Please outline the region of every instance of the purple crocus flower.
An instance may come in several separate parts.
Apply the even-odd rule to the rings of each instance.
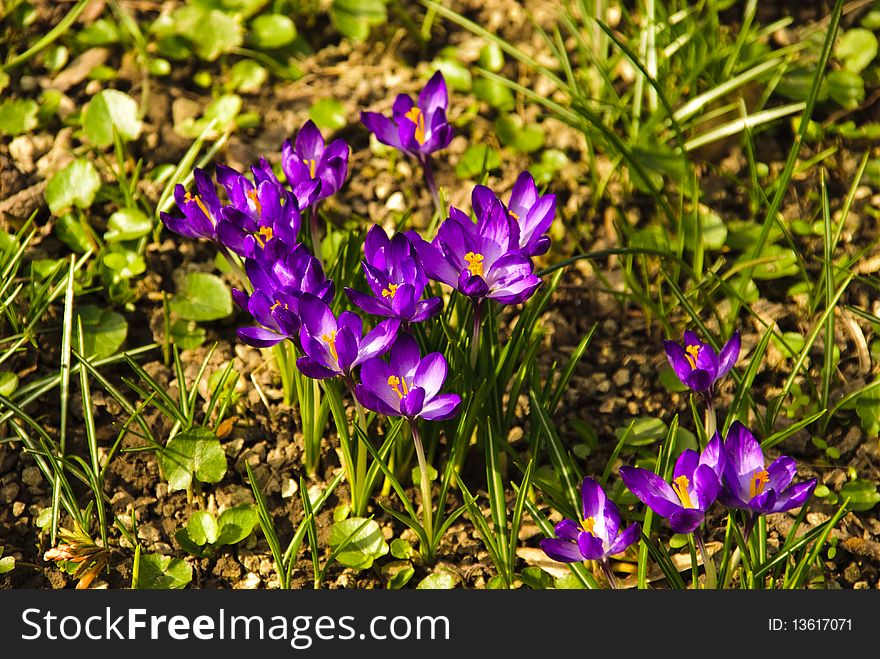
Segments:
[[[526,256],[536,256],[546,253],[550,246],[550,238],[546,234],[555,217],[556,199],[554,194],[539,195],[537,187],[531,174],[526,171],[520,174],[513,187],[506,212],[519,224],[519,247]],[[492,190],[482,185],[477,185],[472,192],[472,203],[475,214],[479,217],[485,214],[493,202],[501,202]]]
[[[423,162],[428,155],[447,146],[452,139],[453,130],[447,120],[448,95],[445,81],[441,73],[437,71],[422,90],[416,103],[406,94],[399,94],[394,102],[391,119],[374,112],[361,112],[361,121],[382,143],[396,148],[415,157]]]
[[[542,550],[553,560],[566,563],[594,560],[604,562],[611,556],[622,552],[639,539],[641,525],[634,523],[624,530],[620,529],[620,515],[617,506],[607,498],[601,486],[593,478],[585,477],[582,483],[582,500],[583,518],[576,522],[566,518],[555,526],[556,538],[545,538],[540,544]]]
[[[452,287],[477,302],[484,298],[492,299],[504,304],[518,304],[529,298],[543,281],[533,273],[531,261],[519,251],[519,227],[499,202],[493,201],[477,219],[476,224],[461,211],[453,207],[448,218],[441,225],[433,242],[429,243],[411,232],[410,236],[417,253],[429,277]]]
[[[204,238],[216,242],[218,238],[217,233],[217,226],[220,216],[221,204],[213,181],[205,170],[197,168],[193,172],[196,194],[188,192],[182,184],[176,184],[174,191],[174,197],[178,207],[185,215],[181,218],[175,218],[164,212],[160,212],[160,218],[167,228],[173,232],[185,237],[194,238]]]
[[[442,301],[438,296],[423,301],[421,297],[429,281],[408,236],[397,232],[391,240],[381,226],[375,225],[368,231],[364,247],[365,258],[362,262],[366,280],[374,295],[370,295],[345,287],[346,294],[353,303],[367,313],[380,316],[399,318],[402,322],[412,323],[421,322],[437,314],[442,306]]]
[[[297,244],[297,239],[302,221],[293,193],[268,181],[263,181],[246,193],[248,210],[242,210],[241,206],[235,203],[222,208],[217,226],[218,240],[232,252],[248,258],[256,258],[272,240],[279,241],[290,248]],[[250,204],[254,210],[249,209]]]
[[[362,319],[353,312],[343,311],[337,319],[325,302],[313,295],[306,293],[299,296],[299,311],[302,322],[300,333],[300,342],[305,355],[297,360],[297,366],[304,375],[317,379],[324,379],[340,375],[348,378],[355,367],[388,351],[397,336],[400,320],[387,318],[364,336]]]
[[[765,467],[765,459],[760,445],[751,432],[740,421],[735,421],[730,427],[724,443],[726,461],[723,471],[723,486],[719,499],[726,506],[745,510],[758,515],[782,512],[802,506],[812,494],[817,484],[816,478],[794,485],[790,484],[797,472],[796,461],[789,457],[781,456]]]
[[[274,241],[267,244],[259,258],[245,260],[245,272],[255,291],[250,295],[233,288],[232,295],[236,303],[251,314],[260,326],[240,328],[237,333],[243,342],[258,347],[271,346],[286,338],[299,342],[301,325],[299,314],[300,294],[305,293],[313,295],[324,301],[332,300],[334,293],[334,283],[326,278],[320,263],[301,243],[291,249],[279,241]]]
[[[623,466],[619,471],[621,479],[629,490],[656,513],[669,520],[670,527],[677,533],[690,533],[696,530],[703,521],[705,513],[718,496],[721,489],[721,474],[724,467],[725,458],[720,436],[716,433],[702,453],[687,449],[679,456],[673,471],[672,484],[668,483],[656,474],[645,469]]]
[[[687,330],[684,334],[684,346],[669,340],[664,341],[667,359],[682,383],[689,388],[711,398],[715,383],[728,373],[737,361],[741,345],[740,335],[736,331],[718,354],[710,345],[701,342],[693,332]]]
[[[335,140],[325,147],[324,139],[314,122],[309,120],[302,127],[298,133],[293,144],[288,139],[283,143],[281,166],[300,203],[300,208],[304,208],[335,194],[344,184],[348,170],[349,147],[343,139]]]
[[[364,407],[387,416],[400,416],[408,418],[411,422],[418,418],[429,420],[442,420],[451,418],[455,415],[461,402],[461,397],[454,393],[439,394],[446,378],[448,369],[447,362],[441,353],[435,352],[422,357],[416,340],[410,334],[400,334],[390,351],[390,364],[378,358],[368,359],[363,363],[360,373],[361,383],[356,386],[355,395]]]

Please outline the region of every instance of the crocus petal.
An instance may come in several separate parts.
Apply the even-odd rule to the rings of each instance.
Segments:
[[[416,304],[416,308],[414,313],[409,322],[422,322],[436,315],[441,311],[443,302],[441,298],[435,297],[420,301]]]
[[[360,403],[366,408],[375,412],[388,416],[401,416],[399,410],[394,406],[389,405],[388,403],[362,384],[358,384],[355,388],[355,396]]]
[[[352,303],[358,307],[366,313],[381,316],[389,316],[393,313],[388,305],[374,296],[368,295],[350,288],[344,288],[345,293]]]
[[[701,524],[704,517],[704,512],[698,509],[683,508],[672,514],[668,519],[670,527],[675,533],[691,533]]]
[[[472,208],[477,217],[484,215],[488,210],[491,204],[495,203],[499,203],[497,196],[491,189],[483,185],[476,185],[472,192]]]
[[[397,339],[391,348],[390,361],[390,366],[394,373],[400,377],[412,378],[420,360],[420,352],[419,347],[414,337],[409,334],[401,334]]]
[[[673,472],[673,480],[683,475],[690,481],[693,481],[693,475],[699,462],[699,454],[695,451],[691,449],[685,449],[676,461]]]
[[[403,415],[412,418],[419,415],[423,408],[425,400],[425,390],[420,387],[413,387],[409,392],[400,399],[400,410]]]
[[[448,94],[445,80],[441,72],[437,70],[419,94],[419,106],[423,113],[428,117],[432,117],[437,109],[446,109],[448,104]]]
[[[817,484],[816,478],[792,486],[788,488],[779,495],[771,512],[782,512],[796,508],[801,507],[812,495]]]
[[[582,531],[579,535],[577,544],[580,552],[584,559],[591,560],[600,560],[604,558],[605,554],[602,540],[591,533]]]
[[[797,473],[797,465],[795,460],[787,456],[780,456],[769,465],[766,469],[768,477],[768,481],[764,487],[775,490],[777,493],[781,492],[790,485]]]
[[[386,362],[378,358],[372,358],[363,362],[360,372],[361,385],[382,401],[386,407],[395,410],[399,410],[399,397],[388,384],[389,377],[397,376]],[[381,411],[373,407],[369,407],[375,411]],[[387,412],[380,412],[387,415]]]
[[[552,538],[545,538],[540,542],[540,546],[544,553],[553,560],[564,563],[569,563],[580,562],[584,560],[577,543],[567,540],[563,540]]]
[[[461,403],[461,399],[458,394],[450,393],[438,395],[424,405],[420,415],[424,420],[445,420],[455,416]]]
[[[718,370],[717,377],[720,378],[727,374],[735,364],[739,356],[741,345],[741,340],[738,330],[724,346],[718,356]]]
[[[596,518],[603,515],[607,499],[604,490],[596,481],[589,477],[585,477],[581,485],[582,511],[584,519],[592,518]]]
[[[573,520],[567,518],[560,521],[555,527],[555,534],[557,538],[568,540],[572,542],[577,542],[578,536],[582,530]]]
[[[416,300],[415,287],[411,284],[400,284],[393,295],[391,307],[394,315],[400,318],[405,319],[411,318],[415,312],[416,306]]]
[[[711,468],[716,474],[720,480],[722,475],[725,459],[725,454],[720,434],[716,431],[715,435],[708,443],[706,447],[700,455],[699,463],[704,464]]]
[[[350,327],[344,327],[337,331],[335,338],[335,348],[337,355],[336,362],[340,371],[347,374],[355,364],[358,357],[359,337],[354,335]]]
[[[620,476],[626,486],[634,495],[660,515],[667,518],[684,509],[677,503],[678,498],[669,484],[657,475],[644,469],[623,466],[619,470]]]
[[[418,239],[413,239],[413,245],[428,277],[434,280],[448,285],[455,288],[458,282],[459,271],[449,263],[442,252],[434,245],[418,237]]]
[[[237,329],[237,335],[245,344],[257,347],[270,347],[284,340],[284,336],[276,332],[260,327],[245,327]]]
[[[693,369],[684,381],[684,382],[688,387],[697,392],[700,392],[708,390],[714,382],[713,374],[703,369]]]
[[[361,112],[361,121],[371,132],[375,134],[377,139],[382,143],[401,150],[406,150],[399,137],[397,127],[390,119],[379,113],[371,112]]]
[[[664,343],[665,352],[669,363],[675,372],[680,381],[687,386],[688,380],[693,369],[688,359],[684,348],[679,344],[670,340],[665,340]]]
[[[448,370],[448,366],[446,361],[442,354],[438,352],[434,352],[427,355],[421,360],[413,376],[413,386],[423,388],[425,392],[425,397],[427,401],[433,399],[440,390],[446,379]]]
[[[457,288],[463,295],[477,299],[484,297],[489,293],[489,286],[483,277],[478,275],[470,275],[469,270],[462,270],[458,278]]]
[[[311,358],[307,356],[298,358],[296,364],[299,371],[308,377],[315,379],[325,379],[337,376],[338,373],[327,368]]]
[[[325,143],[320,131],[310,118],[301,128],[298,133],[295,140],[295,150],[301,159],[311,159],[319,161],[324,150]]]
[[[634,523],[621,532],[611,543],[606,552],[609,557],[623,552],[625,549],[639,540],[641,531],[641,527],[638,523]]]
[[[390,348],[396,339],[400,324],[399,319],[393,318],[381,322],[372,330],[367,334],[361,342],[357,359],[354,364],[355,365],[362,363],[367,359],[376,357],[385,354]]]
[[[708,465],[701,465],[696,468],[693,477],[693,489],[696,499],[695,503],[699,509],[705,512],[716,500],[721,489],[721,485],[717,474]]]
[[[736,475],[742,475],[749,474],[764,467],[764,457],[760,445],[750,431],[740,421],[734,421],[730,427],[724,445],[728,463]]]

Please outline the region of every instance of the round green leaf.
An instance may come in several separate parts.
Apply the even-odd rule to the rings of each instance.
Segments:
[[[452,573],[444,571],[431,574],[424,579],[417,585],[416,589],[450,589],[454,588],[458,581],[458,577]]]
[[[192,566],[184,560],[159,554],[146,554],[140,556],[137,585],[138,589],[182,589],[192,581]]]
[[[768,245],[763,249],[761,257],[762,262],[755,267],[752,274],[755,279],[762,279],[764,280],[775,279],[798,274],[797,255],[789,248],[778,245]]]
[[[178,319],[173,322],[171,326],[171,341],[182,350],[190,350],[198,347],[203,344],[206,338],[206,332],[193,321],[189,321],[182,319]]]
[[[472,145],[466,150],[461,159],[456,166],[455,172],[458,177],[464,179],[472,179],[481,176],[484,171],[488,171],[499,168],[501,163],[499,153],[494,149],[484,144]]]
[[[387,10],[384,0],[332,0],[330,11],[330,17],[333,24],[342,35],[356,41],[362,41],[366,39],[372,26],[381,25],[387,21]]]
[[[126,339],[128,326],[124,317],[110,309],[104,309],[91,305],[83,305],[76,308],[75,312],[76,316],[74,328],[76,338],[74,345],[78,347],[79,343],[77,327],[81,324],[83,337],[84,356],[91,359],[100,359],[116,354],[122,346]]]
[[[192,43],[197,54],[204,60],[212,61],[218,58],[221,54],[230,52],[243,44],[243,29],[238,20],[225,12],[198,4],[191,4],[177,9],[172,15],[173,26],[176,34],[184,37]]]
[[[230,70],[230,78],[229,83],[232,89],[242,93],[254,93],[259,92],[268,79],[268,71],[262,66],[253,60],[249,59],[244,59],[237,62]]]
[[[8,99],[0,103],[0,134],[11,135],[17,135],[31,131],[38,126],[38,104],[32,99]]]
[[[196,511],[192,513],[189,521],[186,526],[186,531],[191,541],[200,546],[208,544],[212,544],[217,540],[218,534],[218,526],[217,521],[208,511]]]
[[[244,504],[224,510],[219,516],[217,522],[219,533],[215,541],[216,545],[230,545],[238,543],[248,537],[259,522],[259,516],[256,507],[250,504]]]
[[[280,14],[263,14],[256,17],[251,24],[250,39],[257,48],[270,49],[280,48],[293,42],[297,35],[296,25],[288,16]]]
[[[170,309],[176,316],[185,320],[202,321],[218,320],[227,317],[232,314],[233,310],[232,298],[228,287],[219,277],[208,273],[195,272],[187,275],[179,291],[170,301]]]
[[[191,487],[193,473],[199,481],[209,483],[219,482],[227,472],[226,456],[219,441],[209,428],[197,427],[181,433],[170,440],[160,454],[160,461],[171,492]]]
[[[497,42],[491,41],[481,49],[479,56],[479,65],[485,69],[496,73],[500,72],[504,64],[504,57],[502,49]]]
[[[108,223],[108,231],[103,235],[106,242],[115,242],[133,240],[149,234],[153,227],[152,220],[137,208],[125,208],[111,214]]]
[[[843,62],[846,70],[859,74],[874,60],[878,52],[878,41],[873,32],[864,28],[853,28],[848,30],[836,41],[833,55]]]
[[[877,492],[877,483],[864,479],[857,479],[846,483],[841,488],[839,494],[839,498],[843,500],[849,497],[849,509],[855,511],[866,511],[872,509],[880,500],[880,493]]]
[[[440,70],[447,84],[451,90],[466,92],[472,90],[472,79],[471,74],[468,68],[457,61],[446,57],[435,59],[431,65],[432,72]]]
[[[336,99],[326,98],[318,101],[309,109],[309,116],[319,128],[334,131],[342,128],[348,124],[342,103]]]
[[[367,569],[372,566],[374,560],[388,553],[389,549],[379,526],[374,520],[368,520],[358,517],[353,517],[334,524],[330,532],[329,543],[331,548],[334,552],[345,543],[344,547],[336,556],[336,560],[342,565],[355,569]]]
[[[825,81],[829,95],[839,104],[843,107],[849,109],[855,109],[865,100],[865,89],[864,80],[859,75],[848,70],[837,70],[828,74]]]
[[[79,158],[54,174],[47,184],[44,193],[50,211],[57,216],[63,210],[74,206],[85,209],[91,205],[101,185],[101,179],[94,165],[89,161]]]
[[[112,89],[102,91],[95,95],[87,105],[82,118],[83,127],[87,136],[91,142],[97,146],[108,146],[114,143],[114,128],[124,142],[136,139],[140,134],[142,127],[142,123],[138,117],[138,106],[135,100],[123,92]]]
[[[19,380],[18,376],[14,372],[8,371],[0,371],[0,395],[7,397],[11,396],[14,393],[18,386]]]
[[[665,437],[667,430],[666,424],[661,419],[647,416],[642,416],[637,418],[633,421],[631,431],[629,425],[616,428],[615,434],[619,440],[626,436],[626,444],[632,446],[640,446],[649,445],[659,441]]]

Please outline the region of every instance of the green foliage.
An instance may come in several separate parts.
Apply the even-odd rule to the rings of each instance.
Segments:
[[[261,14],[252,21],[250,27],[251,31],[249,37],[254,46],[260,49],[274,49],[283,47],[293,42],[297,35],[297,29],[292,19],[286,15],[278,14]]]
[[[329,539],[329,544],[335,555],[337,561],[345,567],[361,570],[370,568],[375,560],[389,553],[389,547],[385,540],[380,527],[374,520],[356,517],[352,517],[335,523],[331,528]]]
[[[364,41],[368,36],[372,28],[383,24],[387,21],[388,15],[384,0],[332,0],[329,12],[332,23],[339,33],[355,41]]]
[[[128,323],[122,315],[109,309],[102,309],[93,305],[80,305],[75,309],[76,327],[82,327],[82,337],[81,341],[84,348],[84,356],[91,359],[102,359],[118,353],[126,339],[128,330]],[[80,342],[77,329],[75,330],[77,346]]]
[[[29,132],[38,126],[38,115],[39,105],[32,99],[6,99],[0,103],[0,134],[14,136]]]
[[[501,159],[499,153],[494,149],[484,144],[470,145],[455,168],[455,173],[459,178],[466,179],[470,179],[479,178],[483,172],[494,170],[500,167],[501,163]]]
[[[343,106],[339,100],[331,98],[327,98],[319,100],[313,104],[309,110],[309,116],[319,128],[332,132],[346,126],[348,122],[346,118]]]
[[[220,481],[226,473],[227,467],[226,456],[215,434],[209,428],[196,427],[179,434],[171,439],[160,453],[160,464],[171,491],[191,489],[193,478],[202,483],[215,483]]]
[[[244,29],[236,18],[216,8],[200,4],[191,4],[177,8],[171,16],[171,25],[173,33],[186,39],[201,58],[207,61],[214,61],[222,54],[231,52],[244,42]]]
[[[114,142],[114,134],[118,134],[123,141],[131,141],[138,138],[142,129],[142,123],[138,117],[138,106],[135,100],[123,92],[111,88],[100,92],[93,97],[86,106],[82,116],[82,122],[83,128],[88,138],[95,146],[102,147],[111,146]]]
[[[137,584],[137,589],[159,589],[164,590],[185,588],[192,580],[193,573],[192,566],[184,560],[159,554],[146,554],[140,556],[138,561]]]
[[[233,306],[231,294],[227,285],[217,276],[209,273],[197,272],[192,272],[185,277],[180,286],[178,291],[170,301],[170,309],[178,317],[182,319],[200,322],[217,320],[225,318],[232,314]]]
[[[250,536],[253,530],[259,523],[259,514],[256,506],[252,504],[244,504],[224,510],[217,517],[206,511],[197,511],[193,512],[187,524],[184,528],[177,531],[175,537],[184,549],[195,555],[209,555],[222,546],[236,544]]]
[[[101,185],[101,179],[96,168],[90,161],[78,158],[62,169],[56,172],[49,180],[45,189],[45,197],[50,210],[53,214],[60,215],[63,211],[73,207],[85,209],[91,206]]]

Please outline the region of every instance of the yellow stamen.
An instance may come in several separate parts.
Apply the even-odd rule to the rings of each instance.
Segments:
[[[258,198],[258,194],[256,188],[246,191],[246,196],[251,199],[254,204],[257,214],[261,214],[261,204]]]
[[[752,476],[750,484],[750,498],[753,498],[759,494],[761,494],[766,484],[769,480],[769,473],[765,470],[760,470]]]
[[[184,202],[190,202],[194,201],[209,220],[214,223],[213,217],[199,195],[193,195],[189,192],[186,192],[184,196]]]
[[[685,347],[685,355],[689,362],[692,368],[696,368],[696,361],[699,355],[700,350],[700,346],[696,344]]]
[[[310,178],[313,179],[315,178],[316,168],[316,161],[313,159],[303,159],[303,163],[309,167]]]
[[[425,122],[424,115],[418,106],[414,106],[406,113],[405,117],[413,122],[416,126],[414,136],[419,145],[424,144],[425,140]]]
[[[684,508],[694,508],[694,506],[690,499],[688,490],[689,482],[686,476],[682,475],[673,480],[672,487],[675,492],[678,496]]]
[[[338,355],[337,350],[335,345],[336,341],[336,337],[337,331],[333,331],[324,334],[320,337],[327,345],[330,353],[333,359],[338,362]]]
[[[394,393],[395,392],[401,400],[408,392],[408,388],[404,378],[392,375],[388,377],[387,383]]]
[[[483,262],[484,258],[482,254],[471,252],[465,253],[464,259],[468,264],[467,268],[472,276],[483,276]]]
[[[387,288],[382,291],[382,298],[389,298],[394,299],[396,292],[400,285],[397,284],[389,284],[388,288]]]
[[[257,241],[260,247],[263,248],[267,242],[273,238],[274,234],[272,227],[268,226],[258,228],[260,229],[257,232],[253,234],[254,237]]]
[[[510,216],[517,221],[520,221],[520,219],[519,215],[512,211],[508,211]]]
[[[590,533],[595,535],[594,528],[595,524],[595,520],[593,517],[589,517],[583,520],[582,520],[580,524],[583,531]]]
[[[270,307],[270,311],[274,311],[276,309],[280,307],[282,307],[287,310],[289,310],[289,308],[287,304],[282,304],[280,301],[276,300],[274,304]]]

